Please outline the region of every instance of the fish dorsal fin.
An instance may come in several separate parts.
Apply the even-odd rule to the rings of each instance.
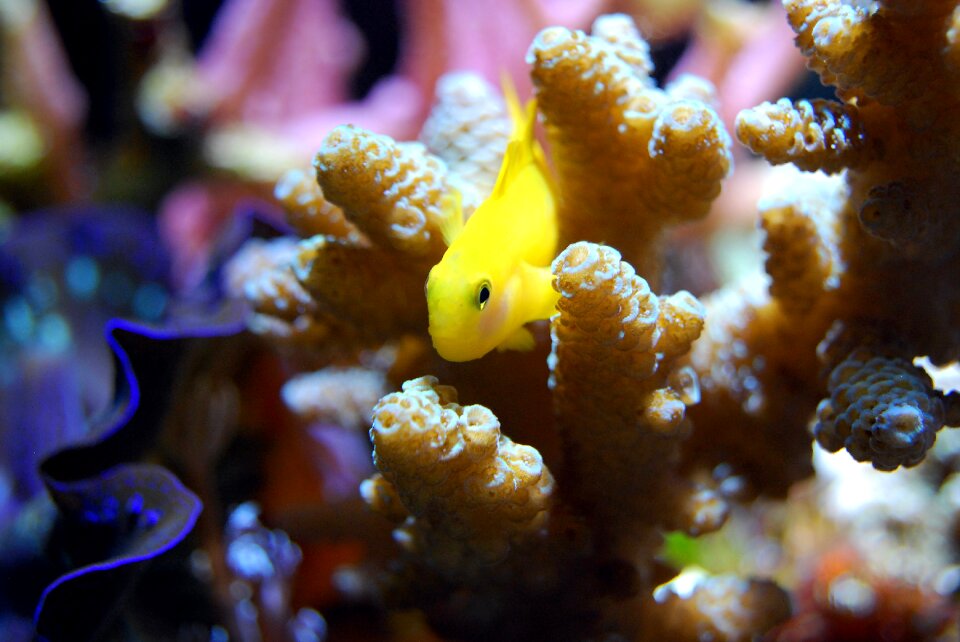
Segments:
[[[516,88],[510,76],[505,71],[501,75],[501,89],[513,127],[511,139],[517,138],[518,131],[520,132],[526,121],[525,115],[520,103]]]
[[[538,146],[534,137],[534,127],[536,120],[536,104],[534,99],[529,100],[525,108],[520,106],[516,91],[508,76],[504,75],[502,81],[502,89],[513,124],[513,129],[497,179],[491,195],[500,196],[521,170],[532,163],[536,162]]]
[[[461,232],[464,226],[462,208],[462,196],[459,190],[452,188],[442,196],[440,204],[441,210],[440,230],[445,243],[449,247]]]

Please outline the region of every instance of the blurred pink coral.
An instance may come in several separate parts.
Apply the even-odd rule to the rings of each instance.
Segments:
[[[355,28],[339,11],[336,0],[230,0],[222,8],[198,58],[198,86],[203,92],[203,104],[209,107],[209,118],[218,122],[240,121],[265,125],[274,125],[344,101],[347,97],[347,83],[350,74],[359,62],[363,44]]]
[[[74,76],[45,4],[37,0],[24,0],[20,2],[0,2],[0,52],[5,63],[0,70],[0,78],[5,106],[27,113],[39,131],[45,147],[46,174],[55,200],[64,201],[82,198],[88,188],[84,176],[81,132],[87,109],[87,97]]]

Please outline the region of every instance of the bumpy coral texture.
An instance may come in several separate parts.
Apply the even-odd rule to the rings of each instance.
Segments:
[[[901,2],[851,3],[838,0],[787,0],[784,4],[799,47],[824,82],[836,86],[839,101],[780,101],[741,112],[736,128],[740,140],[772,162],[834,173],[832,184],[815,173],[796,180],[790,191],[762,207],[770,295],[739,300],[739,319],[719,322],[747,340],[742,356],[723,353],[732,333],[721,333],[697,346],[694,362],[704,381],[704,403],[694,411],[697,427],[723,434],[722,423],[755,425],[761,442],[777,434],[802,435],[819,401],[824,399],[817,441],[831,449],[846,447],[854,457],[886,470],[919,462],[943,422],[931,389],[898,384],[882,387],[883,409],[872,409],[835,397],[860,388],[846,358],[858,361],[859,349],[874,349],[877,335],[894,346],[906,381],[920,376],[909,360],[926,354],[937,365],[960,358],[960,282],[952,276],[960,273],[960,184],[955,180],[960,164],[956,151],[960,138],[953,29],[957,2]],[[803,440],[793,436],[778,449],[784,464],[803,457]],[[763,407],[734,409],[731,391],[751,389]],[[756,461],[733,455],[730,460],[761,473]],[[830,328],[847,327],[842,343],[834,346]],[[783,483],[803,473],[801,468],[785,464],[779,469],[794,471]],[[756,484],[771,487],[761,475]],[[850,421],[837,419],[850,411]]]
[[[322,235],[359,240],[362,236],[355,226],[347,220],[342,209],[331,203],[325,198],[316,180],[315,173],[310,169],[290,169],[278,181],[273,194],[285,208],[287,221],[300,237],[305,238],[317,235]]]
[[[306,292],[310,317],[338,340],[352,333],[348,348],[377,346],[403,338],[413,349],[393,366],[388,377],[397,382],[431,371],[504,416],[505,430],[540,449],[518,445],[501,433],[498,418],[484,406],[460,406],[455,390],[430,377],[407,380],[402,392],[384,395],[374,408],[372,435],[378,472],[361,489],[369,506],[395,523],[394,535],[404,550],[378,584],[388,602],[421,608],[435,627],[452,624],[452,637],[480,637],[512,633],[581,639],[607,630],[640,636],[653,586],[668,578],[655,560],[665,531],[679,529],[695,536],[718,529],[727,517],[730,491],[711,470],[730,453],[691,449],[691,417],[700,396],[699,377],[687,355],[704,329],[704,307],[687,291],[658,297],[650,290],[660,273],[659,243],[666,227],[704,215],[730,168],[730,141],[711,105],[715,95],[711,86],[687,77],[662,90],[653,86],[648,48],[628,17],[610,16],[596,21],[591,35],[554,28],[543,31],[530,49],[537,101],[545,121],[560,200],[559,222],[565,241],[574,241],[551,266],[561,301],[550,324],[549,391],[542,331],[535,352],[493,354],[469,364],[438,363],[424,342],[427,323],[422,283],[444,250],[439,231],[445,194],[460,191],[466,213],[489,192],[500,166],[511,123],[495,88],[463,73],[445,77],[437,88],[437,103],[417,143],[403,143],[348,125],[333,130],[316,157],[316,185],[302,172],[288,173],[277,192],[300,239],[280,269]],[[832,237],[828,225],[803,224],[804,209],[780,236],[806,238],[806,252],[789,251],[783,267],[801,284],[831,281],[838,264],[816,239]],[[337,407],[322,400],[342,377],[328,368],[325,377],[294,379],[285,390],[291,406],[310,418],[336,417]],[[776,436],[759,442],[752,454],[775,469],[780,464],[762,449],[779,448]],[[362,404],[348,398],[341,424],[356,421]],[[539,451],[557,472],[557,489]],[[549,618],[556,635],[537,627]]]
[[[564,493],[586,513],[595,517],[598,529],[618,532],[617,537],[635,534],[636,527],[649,526],[651,520],[668,523],[670,527],[706,531],[722,524],[723,512],[713,524],[697,518],[699,504],[687,504],[682,498],[693,490],[684,482],[673,478],[681,442],[690,428],[686,420],[686,407],[698,401],[697,377],[691,370],[675,365],[703,329],[703,308],[693,295],[682,291],[667,297],[657,297],[614,248],[582,242],[570,246],[554,260],[555,288],[560,294],[559,313],[550,321],[554,347],[550,359],[555,410],[566,453]],[[682,506],[694,506],[693,515],[684,511]]]
[[[597,18],[591,35],[558,27],[545,28],[535,39],[528,53],[539,106],[543,114],[558,176],[562,244],[583,240],[602,241],[618,248],[646,279],[655,284],[659,276],[661,235],[666,226],[703,217],[720,189],[720,182],[731,168],[730,139],[714,109],[691,95],[705,92],[657,90],[649,75],[652,70],[647,44],[639,35],[631,19],[621,14]]]
[[[790,192],[763,200],[759,205],[761,227],[764,233],[763,248],[767,256],[765,268],[771,278],[770,294],[786,313],[801,316],[814,308],[822,293],[835,288],[843,266],[836,250],[837,232],[833,216],[848,193],[842,182],[820,174],[816,179],[803,181],[804,193]]]
[[[868,350],[856,350],[833,370],[827,383],[831,396],[820,403],[814,434],[818,443],[831,452],[845,447],[857,461],[869,461],[879,470],[893,470],[900,466],[913,466],[921,462],[934,443],[937,431],[944,425],[944,408],[940,393],[933,390],[930,377],[920,368],[903,359],[872,355]]]
[[[439,230],[440,202],[447,189],[445,164],[416,143],[398,143],[389,138],[350,126],[337,127],[328,137],[314,162],[323,197],[343,209],[348,220],[361,234],[312,236],[301,243],[301,252],[294,266],[295,273],[316,303],[319,312],[338,323],[348,324],[363,342],[374,344],[405,333],[419,331],[426,325],[426,307],[422,294],[422,285],[430,268],[445,250]]]
[[[514,545],[537,535],[547,519],[554,486],[553,478],[536,449],[515,443],[501,434],[499,422],[490,410],[480,405],[460,406],[454,388],[439,385],[433,376],[405,382],[402,392],[387,395],[376,404],[371,437],[374,444],[374,459],[382,477],[364,485],[363,493],[371,505],[397,517],[397,499],[409,517],[394,533],[403,546],[423,557],[433,569],[462,581],[473,572],[480,572],[487,566],[505,560]]]
[[[786,98],[773,103],[766,103],[752,110],[743,112],[736,122],[738,140],[755,150],[763,149],[766,158],[775,163],[793,162],[802,169],[835,172],[842,168],[863,164],[871,158],[858,112],[850,106],[822,99],[790,101]]]

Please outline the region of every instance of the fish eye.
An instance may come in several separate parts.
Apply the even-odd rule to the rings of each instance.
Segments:
[[[479,310],[483,310],[488,302],[491,295],[491,285],[489,281],[483,280],[477,288],[476,303]]]

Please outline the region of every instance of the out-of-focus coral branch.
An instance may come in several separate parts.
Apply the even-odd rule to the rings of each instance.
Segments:
[[[295,276],[292,269],[293,262],[299,255],[300,249],[294,239],[280,238],[271,241],[251,240],[236,253],[225,267],[224,274],[225,287],[230,296],[245,300],[254,307],[255,313],[249,321],[249,326],[256,332],[284,340],[307,340],[316,341],[327,333],[328,329],[318,322],[316,315],[316,305]]]
[[[304,421],[312,423],[325,423],[347,428],[358,429],[369,424],[372,419],[372,409],[379,398],[386,394],[386,384],[384,374],[377,370],[359,367],[342,368],[330,367],[314,372],[295,376],[284,385],[281,392],[287,406]]]
[[[358,241],[363,237],[353,224],[346,220],[343,210],[327,200],[317,184],[315,172],[311,169],[291,169],[284,174],[277,183],[274,194],[284,207],[287,221],[301,239],[317,235],[331,236]]]
[[[449,183],[460,191],[465,215],[469,215],[492,191],[511,131],[511,125],[502,99],[491,85],[475,74],[466,72],[446,74],[437,81],[436,102],[420,133],[420,140],[429,150],[446,163],[450,175]]]
[[[650,610],[651,623],[644,631],[644,640],[672,639],[681,642],[695,642],[706,639],[730,642],[746,642],[786,619],[790,613],[790,602],[787,593],[772,581],[755,579],[748,580],[729,575],[708,576],[702,572],[687,571],[670,583],[656,590],[657,608]]]

